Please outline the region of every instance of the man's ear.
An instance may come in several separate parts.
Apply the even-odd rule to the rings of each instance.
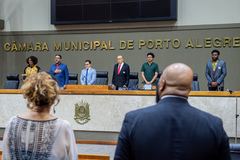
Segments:
[[[160,94],[159,93],[163,91],[165,87],[165,80],[163,79],[162,81],[160,78],[158,85],[157,83],[156,94],[156,103],[158,103],[160,99],[159,95],[160,97]],[[161,85],[161,83],[162,83],[162,84]]]
[[[159,91],[160,92],[164,90],[165,88],[165,80],[163,78],[160,82]]]

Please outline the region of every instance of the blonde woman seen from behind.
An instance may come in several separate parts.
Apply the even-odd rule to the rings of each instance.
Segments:
[[[57,83],[48,73],[44,72],[40,72],[38,73],[29,75],[26,79],[21,89],[23,93],[24,98],[27,99],[27,106],[29,109],[29,111],[18,116],[12,117],[8,125],[5,130],[3,141],[3,152],[2,159],[4,160],[15,159],[19,160],[26,159],[31,160],[35,159],[56,160],[77,160],[78,158],[77,151],[74,134],[72,129],[68,121],[59,119],[54,116],[50,114],[50,110],[54,103],[59,104],[59,88]]]

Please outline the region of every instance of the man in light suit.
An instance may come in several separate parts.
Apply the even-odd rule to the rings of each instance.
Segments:
[[[226,64],[225,62],[219,59],[220,52],[218,50],[214,50],[211,52],[212,56],[212,61],[207,62],[206,68],[205,75],[208,81],[208,87],[209,91],[216,91],[218,90],[223,91],[224,89],[224,79],[227,73]]]
[[[84,68],[81,72],[80,80],[82,85],[95,85],[96,77],[96,70],[92,68],[91,67],[91,62],[90,60],[86,60],[85,63],[85,70]]]
[[[130,73],[130,69],[128,64],[124,62],[124,59],[122,55],[119,55],[117,58],[117,62],[119,63],[115,64],[113,72],[112,83],[113,84],[112,87],[117,89],[117,91],[119,87],[127,87],[129,82]]]
[[[219,118],[195,108],[188,103],[188,97],[192,87],[193,73],[189,67],[181,63],[176,63],[169,66],[164,70],[157,87],[158,97],[160,100],[156,105],[130,112],[126,114],[118,140],[117,146],[114,159],[117,160],[214,160],[230,160],[230,152],[228,138],[223,128],[222,120]]]
[[[59,87],[64,88],[62,89],[66,89],[66,85],[68,84],[69,76],[69,72],[67,66],[68,65],[66,65],[62,63],[61,64],[62,58],[62,56],[60,54],[56,54],[55,57],[55,64],[53,64],[50,68],[49,73],[54,75],[57,78]]]

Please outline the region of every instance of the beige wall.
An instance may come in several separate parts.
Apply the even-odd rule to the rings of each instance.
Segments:
[[[50,0],[0,0],[0,19],[5,19],[5,29],[2,31],[30,31],[53,30],[58,30],[59,28],[54,26],[50,24]],[[178,20],[174,26],[199,25],[225,24],[240,23],[239,13],[240,0],[203,0],[199,1],[189,0],[178,0]],[[74,26],[64,26],[60,29],[67,29],[78,28],[76,29],[82,28],[82,25],[78,25]],[[110,26],[113,24],[109,24],[106,26]]]
[[[84,59],[92,59],[92,67],[100,71],[104,70],[109,71],[109,83],[111,83],[112,71],[113,66],[116,62],[116,56],[120,54],[124,55],[126,63],[130,65],[131,72],[139,72],[142,64],[146,61],[146,53],[151,52],[155,53],[156,57],[154,61],[159,64],[159,69],[162,70],[168,65],[175,62],[182,62],[188,64],[199,77],[200,86],[201,90],[207,90],[206,86],[207,82],[204,74],[206,62],[211,59],[210,52],[215,48],[212,44],[210,48],[197,48],[195,42],[195,38],[199,39],[199,44],[204,44],[204,38],[219,38],[223,41],[224,37],[230,37],[232,41],[234,37],[240,37],[240,20],[237,15],[240,4],[240,0],[214,0],[210,1],[204,0],[200,1],[186,0],[178,1],[178,21],[152,22],[126,23],[80,25],[65,25],[55,26],[50,24],[50,0],[0,0],[0,19],[4,19],[5,25],[4,29],[0,31],[0,88],[4,87],[7,73],[17,73],[21,74],[26,65],[25,60],[29,55],[36,55],[39,59],[39,66],[44,70],[49,70],[50,65],[54,63],[53,58],[56,53],[63,54],[63,63],[67,64],[71,73],[80,73],[84,66]],[[233,47],[232,42],[230,48],[227,44],[224,48],[223,42],[220,47],[221,55],[219,59],[226,60],[228,73],[225,81],[225,89],[240,90],[240,86],[238,82],[240,75],[238,74],[239,66],[239,47]],[[58,52],[53,50],[53,42],[69,42],[89,41],[111,41],[113,46],[115,46],[115,50],[98,50],[76,51],[64,51]],[[17,43],[47,43],[50,51],[8,52],[4,51],[4,44],[8,43],[13,44],[13,40]],[[145,47],[138,49],[138,40],[157,40],[171,39],[171,41],[178,38],[181,43],[180,47],[176,49],[170,45],[168,49],[165,42],[162,49],[149,49]],[[134,49],[130,50],[119,50],[119,40],[134,40]],[[194,44],[194,48],[189,47],[185,48],[188,38],[191,38]]]
[[[214,49],[219,49],[221,53],[220,59],[226,61],[228,73],[225,82],[225,89],[240,90],[240,85],[238,82],[240,78],[240,74],[237,73],[240,69],[239,60],[239,49],[240,25],[230,25],[214,26],[191,27],[158,28],[134,29],[110,30],[103,30],[97,31],[93,30],[60,32],[51,31],[47,32],[28,32],[6,33],[2,33],[0,40],[0,58],[1,88],[3,88],[6,79],[5,76],[8,73],[17,73],[21,74],[26,64],[25,60],[28,56],[33,55],[37,56],[40,59],[38,64],[43,70],[48,71],[50,67],[54,62],[54,55],[58,53],[62,54],[63,58],[63,63],[67,64],[69,69],[70,73],[76,73],[80,74],[84,66],[84,61],[88,59],[92,60],[92,67],[99,71],[109,71],[109,85],[111,81],[113,67],[116,62],[116,57],[120,54],[124,56],[125,62],[129,64],[131,72],[140,72],[141,66],[146,60],[146,55],[149,51],[155,53],[156,57],[154,60],[159,66],[159,70],[163,70],[167,66],[172,63],[181,62],[190,66],[199,76],[200,90],[207,90],[207,81],[204,74],[207,61],[211,60],[211,51]],[[112,45],[115,49],[113,50],[96,48],[96,50],[74,50],[65,51],[63,48],[62,51],[54,51],[54,42],[58,43],[61,42],[80,42],[89,41],[107,41],[105,42],[111,41]],[[13,52],[4,50],[4,46],[7,42],[12,46],[14,41],[22,45],[25,43],[40,43],[43,45],[44,41],[48,45],[49,51],[39,51]],[[163,41],[162,49],[158,48],[149,49],[145,45],[139,50],[139,40],[144,40],[146,43],[149,39],[155,41],[157,38]],[[133,49],[119,50],[119,41],[122,40],[126,41],[133,40]],[[219,48],[214,47],[212,41],[216,38],[221,38],[221,43]],[[177,38],[181,44],[179,48],[174,48],[172,45],[172,41]],[[204,42],[205,38],[212,38],[210,47],[204,46]],[[223,39],[228,37],[231,39],[230,45],[226,44],[224,48]],[[191,38],[194,46],[185,48],[189,38]],[[170,39],[169,48],[167,48],[166,44],[163,40]],[[237,37],[235,47],[233,47],[233,37]],[[197,48],[195,40],[197,37],[199,45],[203,47]],[[141,83],[142,81],[141,75],[139,76]]]

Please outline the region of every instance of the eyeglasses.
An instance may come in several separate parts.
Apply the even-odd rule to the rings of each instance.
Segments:
[[[86,64],[84,65],[88,65],[90,64]]]

